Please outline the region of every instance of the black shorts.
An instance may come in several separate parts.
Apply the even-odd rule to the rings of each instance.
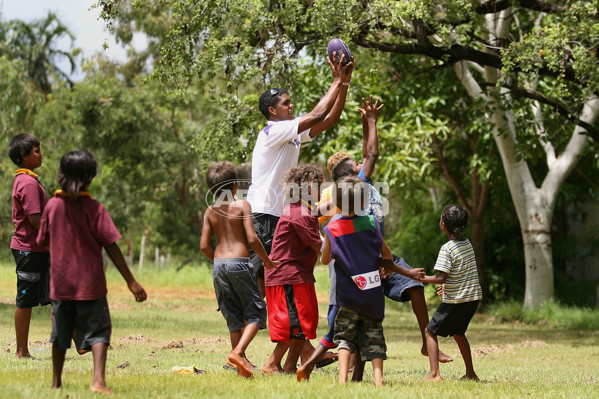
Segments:
[[[270,254],[275,231],[279,218],[278,216],[262,213],[253,213],[252,216],[255,230],[258,237],[262,243],[267,254]],[[249,251],[250,255],[250,261],[258,279],[264,279],[264,269],[262,264],[262,260],[250,247]]]
[[[49,252],[31,252],[11,249],[16,263],[17,285],[16,308],[31,308],[40,305],[44,306],[50,304],[49,291],[49,284],[50,276],[49,272],[50,262],[50,257]]]
[[[480,301],[477,301],[455,304],[442,303],[433,316],[427,327],[428,331],[436,335],[442,336],[444,337],[456,335],[465,335],[465,334],[470,322],[476,311]]]
[[[78,350],[91,350],[92,345],[101,342],[109,346],[112,326],[106,297],[88,301],[58,301],[52,300],[52,332],[50,341],[59,345],[60,349],[66,350],[71,347],[71,340],[74,332],[76,332],[76,346]]]

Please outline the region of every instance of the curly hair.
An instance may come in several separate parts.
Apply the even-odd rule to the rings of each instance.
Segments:
[[[327,169],[330,175],[332,176],[332,171],[336,164],[345,159],[351,159],[351,155],[348,152],[344,151],[338,151],[338,152],[330,156],[327,161]]]
[[[453,236],[459,236],[464,229],[466,228],[468,220],[468,215],[464,208],[458,205],[454,204],[449,205],[445,206],[442,212],[441,218],[448,232]]]
[[[343,214],[351,213],[352,212],[357,213],[363,209],[365,205],[368,192],[368,183],[356,176],[349,175],[340,178],[336,181],[335,186],[334,198],[337,208],[341,209]]]
[[[285,187],[285,193],[292,202],[297,202],[301,198],[307,200],[314,195],[320,190],[320,186],[324,181],[324,176],[319,166],[310,164],[302,164],[290,169],[283,180],[283,184]],[[317,185],[315,193],[312,189],[313,185]]]

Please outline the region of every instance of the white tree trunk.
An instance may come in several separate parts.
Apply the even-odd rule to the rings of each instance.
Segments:
[[[486,120],[494,126],[494,138],[501,157],[508,184],[520,225],[524,244],[526,280],[524,307],[535,307],[553,298],[554,287],[551,228],[555,202],[564,181],[574,168],[581,157],[589,137],[581,133],[582,129],[577,126],[573,130],[572,136],[565,150],[556,157],[553,147],[548,143],[541,141],[547,156],[548,172],[540,188],[535,185],[527,163],[519,159],[516,148],[517,138],[513,114],[506,105],[502,103],[502,98],[509,98],[509,92],[493,87],[484,92],[470,71],[467,63],[463,62],[453,66],[462,84],[473,98],[480,98],[487,102],[492,110]],[[580,119],[593,125],[599,111],[599,100],[594,96],[586,104],[582,112]],[[488,18],[487,22],[491,41],[502,36],[505,25],[509,18]],[[499,73],[498,69],[486,67],[483,78],[490,83],[497,82]],[[544,131],[540,127],[538,131],[540,138]]]

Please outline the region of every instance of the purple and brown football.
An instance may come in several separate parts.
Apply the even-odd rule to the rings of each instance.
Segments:
[[[333,62],[333,53],[335,51],[339,61],[344,53],[345,57],[342,65],[344,66],[352,61],[352,56],[348,46],[344,41],[338,38],[335,38],[330,40],[327,47],[327,51],[329,59]]]

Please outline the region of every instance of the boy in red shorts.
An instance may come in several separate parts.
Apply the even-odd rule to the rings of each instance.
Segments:
[[[322,171],[310,165],[301,165],[290,169],[284,181],[290,198],[289,203],[284,209],[275,231],[270,258],[281,263],[278,269],[265,270],[265,283],[270,339],[277,344],[273,352],[262,368],[263,373],[271,374],[282,372],[281,360],[285,353],[290,350],[285,364],[296,365],[302,348],[306,341],[315,338],[318,321],[318,308],[315,291],[313,270],[322,244],[316,210],[312,210],[320,196],[319,186],[324,182]],[[285,370],[294,374],[297,370]]]

